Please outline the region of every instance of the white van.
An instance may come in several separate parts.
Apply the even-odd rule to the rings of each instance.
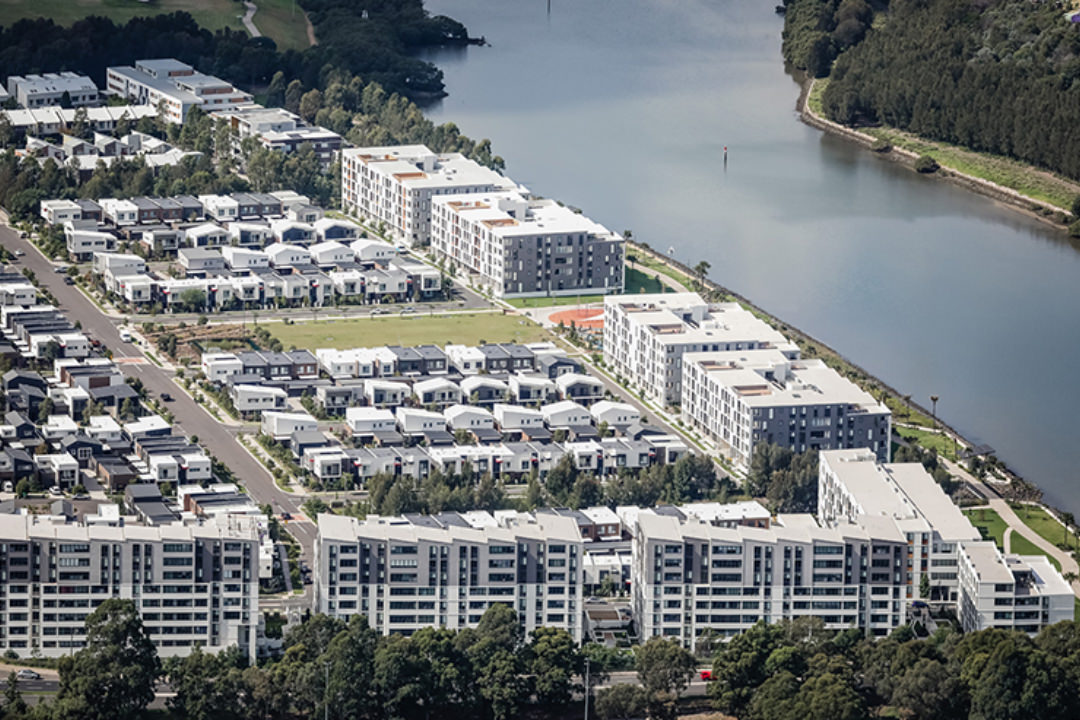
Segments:
[[[129,331],[125,329],[119,329],[119,336],[122,342],[132,342],[132,337]]]

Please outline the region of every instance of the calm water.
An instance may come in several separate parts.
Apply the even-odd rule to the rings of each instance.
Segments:
[[[577,207],[614,230],[632,229],[635,237],[690,263],[711,262],[711,277],[831,345],[928,407],[930,394],[939,394],[938,414],[972,440],[991,444],[1014,468],[1046,489],[1048,500],[1080,513],[1077,479],[1080,447],[1072,435],[1080,384],[1072,374],[1080,349],[1080,253],[1051,230],[978,196],[911,173],[800,123],[794,111],[799,87],[784,71],[779,52],[781,25],[771,3],[724,0],[552,0],[549,14],[546,0],[428,0],[429,10],[457,18],[492,45],[429,54],[445,71],[449,97],[428,111],[437,122],[452,121],[473,138],[490,137],[514,180]],[[722,164],[723,146],[729,146],[728,166]]]

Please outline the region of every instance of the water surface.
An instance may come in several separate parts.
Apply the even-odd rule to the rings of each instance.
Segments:
[[[429,10],[459,19],[491,45],[428,53],[444,71],[449,96],[427,111],[436,122],[454,121],[467,136],[490,138],[512,177],[538,193],[580,208],[596,220],[694,264],[707,259],[711,277],[825,342],[924,405],[937,393],[939,415],[974,442],[991,444],[1010,465],[1045,489],[1048,501],[1080,513],[1080,497],[1075,492],[1080,445],[1071,437],[1080,384],[1073,372],[1080,344],[1080,254],[1054,230],[969,192],[911,172],[797,121],[798,84],[784,72],[779,51],[782,22],[770,4],[719,0],[552,0],[510,0],[428,0]]]

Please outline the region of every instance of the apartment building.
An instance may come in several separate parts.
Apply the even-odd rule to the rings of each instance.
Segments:
[[[99,99],[98,88],[89,77],[72,72],[46,73],[41,75],[11,76],[7,77],[7,91],[22,108],[30,109],[63,105],[65,96],[70,107],[77,107],[96,104]]]
[[[964,543],[959,552],[959,576],[961,595],[958,614],[962,628],[966,632],[997,628],[1034,634],[1047,625],[1073,620],[1075,598],[1069,584],[1044,556],[1023,556],[1002,553],[991,541]]]
[[[849,448],[869,448],[882,461],[888,461],[890,450],[891,412],[885,405],[826,365],[822,360],[792,360],[778,349],[685,353],[682,358],[682,416],[709,438],[739,467],[748,469],[756,447],[763,443],[775,443],[797,452]]]
[[[265,148],[287,153],[294,152],[304,145],[310,146],[325,167],[331,163],[345,141],[341,136],[323,127],[309,125],[297,115],[282,108],[266,108],[255,104],[246,107],[232,108],[214,113],[215,118],[227,122],[236,133],[236,150],[244,138],[253,137]]]
[[[512,181],[458,153],[436,154],[423,145],[354,148],[342,151],[342,201],[344,209],[361,217],[373,225],[383,224],[395,237],[412,245],[428,245],[431,233],[432,199],[437,196],[487,192],[515,187]]]
[[[885,636],[907,619],[900,569],[906,549],[903,535],[886,523],[873,521],[870,529],[850,524],[823,527],[811,515],[780,515],[765,528],[741,526],[723,527],[702,522],[692,516],[663,514],[642,508],[636,514],[632,544],[632,605],[642,641],[658,636],[673,639],[692,649],[703,635],[712,634],[728,637],[742,633],[761,620],[770,623],[801,617],[819,617],[829,629],[862,628],[870,636]]]
[[[778,350],[791,360],[799,357],[799,349],[780,333],[736,303],[709,304],[693,293],[672,293],[612,296],[605,298],[603,347],[605,362],[618,374],[642,390],[647,399],[664,406],[678,405],[682,399],[682,355],[688,352],[714,352],[771,348]]]
[[[515,609],[525,634],[541,626],[565,629],[578,643],[583,640],[582,538],[573,519],[549,515],[507,518],[503,526],[486,514],[443,513],[435,516],[369,517],[363,521],[350,517],[323,514],[318,517],[318,535],[315,548],[315,611],[346,619],[357,614],[365,615],[373,627],[384,634],[397,633],[408,635],[424,627],[474,628],[489,607],[500,602]]]
[[[248,518],[226,518],[216,521],[146,526],[123,523],[116,512],[117,521],[107,524],[76,523],[57,516],[0,514],[0,570],[4,578],[5,603],[0,613],[0,647],[23,656],[58,657],[71,654],[86,645],[85,618],[101,603],[110,598],[131,599],[137,604],[146,630],[161,656],[186,655],[196,646],[212,652],[236,645],[254,660],[258,622],[258,580],[259,540],[257,523]]]
[[[530,199],[519,190],[433,197],[431,213],[431,246],[438,257],[477,276],[481,284],[500,297],[522,297],[622,292],[624,284],[624,240],[620,235],[550,199]]]
[[[221,79],[198,72],[193,67],[174,59],[138,60],[134,66],[107,67],[106,84],[106,93],[123,97],[138,103],[155,107],[166,121],[182,125],[192,107],[199,107],[207,113],[253,105],[252,96],[239,90]]]
[[[979,533],[919,463],[897,464],[880,463],[870,450],[839,450],[820,453],[818,517],[822,523],[849,522],[864,524],[868,518],[891,521],[904,538],[907,546],[899,571],[905,602],[921,601],[955,608],[965,632],[995,627],[1033,633],[1047,625],[1072,618],[1074,598],[1068,583],[1045,557],[1003,553],[991,542],[982,541]],[[919,591],[923,576],[928,575],[930,592],[925,596]]]
[[[908,547],[904,571],[905,598],[929,602],[954,604],[959,602],[958,568],[961,544],[980,541],[980,534],[920,463],[884,463],[871,451],[864,448],[820,452],[817,517],[823,524],[840,521],[857,522],[860,516],[886,517],[894,520],[905,537]],[[923,575],[929,574],[930,594],[924,598],[919,591]]]

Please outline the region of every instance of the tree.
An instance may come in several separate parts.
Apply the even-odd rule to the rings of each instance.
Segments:
[[[892,704],[907,708],[916,720],[960,720],[967,717],[966,691],[960,678],[939,661],[931,658],[922,658],[909,668],[896,685],[892,698]]]
[[[635,649],[636,665],[639,681],[647,695],[651,697],[661,693],[676,696],[685,690],[696,670],[696,660],[692,654],[675,641],[657,637],[653,637]]]
[[[701,260],[694,267],[694,271],[698,278],[698,282],[699,288],[704,289],[706,276],[711,268],[711,264],[707,261]]]
[[[108,599],[86,618],[86,647],[73,656],[61,658],[59,665],[60,682],[57,703],[67,716],[96,720],[126,719],[140,715],[154,698],[154,686],[161,669],[156,650],[145,630],[138,609],[131,600]]]
[[[241,681],[238,664],[243,659],[235,649],[223,652],[219,655],[205,653],[197,647],[186,657],[171,657],[165,661],[164,668],[175,695],[167,701],[168,706],[178,716],[190,720],[217,720],[235,714],[235,702]]]
[[[713,682],[707,687],[716,707],[726,713],[743,717],[756,691],[768,678],[767,663],[782,642],[784,630],[780,625],[759,623],[720,647],[714,655],[713,670]]]
[[[532,631],[530,670],[534,683],[534,691],[537,703],[542,707],[555,709],[566,706],[572,698],[573,676],[582,674],[583,668],[582,657],[572,637],[563,629],[542,627]]]
[[[284,107],[291,112],[299,113],[301,100],[304,93],[303,84],[299,79],[294,79],[288,85],[285,91],[284,98]]]
[[[929,597],[931,590],[931,585],[929,575],[926,573],[922,573],[920,578],[919,593],[920,598],[925,598]]]
[[[51,398],[47,397],[40,403],[38,410],[37,419],[39,424],[45,424],[54,411],[54,404]]]
[[[645,706],[645,693],[639,686],[628,684],[620,684],[598,691],[596,699],[596,711],[601,720],[628,720],[642,716]]]
[[[197,312],[206,308],[207,304],[207,295],[205,291],[198,288],[189,288],[184,290],[179,294],[178,301],[180,308],[189,312]]]
[[[378,633],[369,627],[366,616],[353,615],[346,630],[338,634],[331,642],[326,652],[316,660],[315,665],[320,669],[325,669],[326,680],[316,713],[333,718],[356,720],[379,717],[375,681],[375,659],[379,638]]]
[[[460,633],[458,639],[466,651],[472,665],[478,694],[488,707],[491,717],[495,720],[505,720],[516,716],[523,700],[527,695],[520,652],[521,632],[515,612],[506,605],[500,603],[489,606],[474,631],[470,630]]]
[[[313,89],[303,94],[299,104],[299,113],[303,118],[309,122],[314,122],[316,114],[322,105],[322,94],[318,89]]]
[[[914,162],[914,169],[921,174],[928,174],[936,172],[940,167],[937,161],[932,156],[923,154]]]
[[[18,678],[15,670],[11,670],[8,676],[4,693],[3,716],[6,720],[18,720],[26,715],[28,707],[18,687]]]

